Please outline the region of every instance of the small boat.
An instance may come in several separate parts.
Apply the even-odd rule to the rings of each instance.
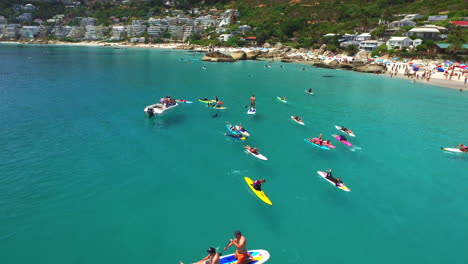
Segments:
[[[174,101],[174,103],[170,104],[162,102],[167,98],[161,98],[162,103],[158,103],[151,105],[145,107],[144,111],[148,116],[150,118],[156,115],[157,116],[164,114],[174,109],[180,105],[178,103]]]

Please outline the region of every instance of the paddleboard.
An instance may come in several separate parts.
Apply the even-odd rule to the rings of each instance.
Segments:
[[[239,133],[246,137],[249,137],[250,135],[246,129],[245,131],[245,127],[243,130],[240,130],[240,128],[237,124],[235,127]]]
[[[240,136],[237,134],[231,134],[225,133],[225,135],[235,139],[244,140],[248,139],[247,138],[242,136]]]
[[[220,107],[212,107],[210,108],[222,110],[227,109],[227,107],[222,107],[218,106]]]
[[[248,177],[244,177],[245,180],[250,188],[258,198],[259,198],[264,202],[270,205],[272,205],[272,203],[268,197],[264,192],[265,191],[260,191],[256,190],[253,186],[253,180]]]
[[[178,99],[175,101],[183,103],[191,104],[194,102],[190,101],[189,101],[181,99]]]
[[[332,143],[328,144],[324,142],[326,141],[324,139],[322,145],[323,143],[323,145],[328,147],[331,148],[337,148],[331,144]],[[317,140],[318,142],[318,138],[312,138],[313,140]]]
[[[293,115],[292,117],[291,115],[291,119],[295,121],[295,122],[299,124],[304,125],[304,122],[296,120]]]
[[[336,126],[335,124],[335,128],[341,131],[342,132],[347,134],[353,137],[355,137],[355,134],[353,133],[348,133],[342,130],[340,126]]]
[[[227,125],[226,123],[226,126],[228,130],[230,133],[236,135],[234,134],[239,134],[239,130],[238,132],[236,128],[235,130],[235,127],[228,123]]]
[[[458,148],[441,148],[442,150],[452,152],[461,153],[465,153],[462,151]]]
[[[203,103],[212,103],[216,101],[214,100],[207,100],[199,99],[197,100]]]
[[[256,114],[256,109],[254,108],[255,109],[249,108],[249,111],[248,109],[247,114],[251,114],[252,115]]]
[[[261,264],[266,262],[269,260],[270,256],[269,252],[265,250],[259,249],[255,250],[248,250],[248,254],[249,252],[251,254],[251,258],[253,261],[247,263],[250,264]],[[221,256],[220,259],[220,264],[235,264],[237,263],[237,259],[235,259],[234,254],[230,254],[230,255]]]
[[[257,154],[254,153],[249,150],[246,149],[245,151],[248,153],[261,160],[268,160],[267,157],[266,157],[263,155],[257,152]]]
[[[313,145],[317,147],[323,149],[327,150],[331,149],[326,146],[324,145],[321,146],[315,143],[308,140],[309,139],[304,139],[304,141]]]
[[[279,97],[276,98],[281,102],[286,103],[287,103],[287,101],[285,98],[284,100]]]
[[[305,90],[305,92],[312,95],[313,94],[315,93],[312,92],[308,92],[308,90]]]
[[[333,135],[333,137],[342,143],[346,145],[351,147],[353,145],[348,141],[344,140],[342,141],[338,135]]]
[[[322,171],[317,171],[317,172],[319,175],[330,183],[342,190],[345,191],[349,192],[351,190],[348,187],[343,184],[341,184],[338,186],[336,186],[335,182],[334,182],[328,178],[326,173]]]

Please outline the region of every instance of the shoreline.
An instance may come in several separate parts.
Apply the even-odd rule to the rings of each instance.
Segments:
[[[23,45],[47,45],[70,46],[93,47],[127,48],[139,48],[162,49],[169,49],[190,51],[203,52],[208,52],[208,48],[197,47],[189,49],[185,48],[189,45],[182,43],[167,43],[155,44],[133,43],[125,43],[119,42],[111,43],[99,41],[74,42],[52,41],[45,43],[41,43],[10,41],[0,41],[0,44]],[[461,91],[468,90],[468,84],[465,84],[464,80],[468,73],[463,73],[459,80],[457,75],[450,80],[449,78],[446,79],[443,72],[428,70],[432,73],[429,81],[418,78],[415,83],[421,83],[452,89],[456,89]],[[398,74],[391,76],[389,69],[382,74],[378,74],[390,78],[408,79],[413,82],[413,77],[408,78],[405,74],[404,68],[411,63],[420,62],[421,61],[416,61],[412,61],[393,63],[388,64],[390,69],[393,65],[402,67],[396,71]],[[240,50],[244,51],[249,50],[258,50],[261,48],[245,48],[241,49],[237,48],[221,47],[215,47],[211,50],[227,53]],[[314,61],[300,60],[295,60],[283,63],[292,63],[313,66]],[[265,58],[261,58],[257,60],[271,60]],[[271,59],[275,62],[279,60]]]

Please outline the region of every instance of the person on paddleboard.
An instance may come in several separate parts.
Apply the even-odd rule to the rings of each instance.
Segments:
[[[343,132],[348,133],[353,133],[351,130],[343,126],[342,125],[341,129]]]
[[[460,150],[460,151],[464,152],[468,152],[468,147],[463,144],[459,144],[458,146]]]
[[[339,135],[339,140],[342,141],[347,141],[347,138],[345,136],[341,135]]]
[[[262,191],[261,189],[261,185],[266,182],[266,179],[263,179],[259,180],[255,180],[253,183],[253,188],[258,191]]]
[[[217,253],[215,248],[213,247],[209,247],[207,251],[208,253],[208,255],[202,259],[192,264],[219,264],[220,262],[220,257],[219,253]],[[185,264],[182,262],[180,262],[180,264]]]
[[[234,255],[237,260],[237,264],[242,264],[246,263],[251,262],[251,256],[248,252],[246,248],[246,242],[247,244],[246,238],[241,234],[242,233],[238,230],[234,232],[234,239],[230,239],[230,243],[224,248],[224,251],[233,245],[237,248]]]
[[[252,94],[252,96],[250,98],[250,108],[251,110],[255,109],[255,104],[256,98],[254,94]]]
[[[338,187],[342,185],[343,183],[340,177],[336,178],[335,186],[336,185]]]
[[[284,97],[278,97],[282,100],[285,101],[287,99]]]
[[[312,93],[312,88],[310,88],[306,91],[309,93]]]
[[[254,147],[251,147],[247,145],[246,147],[245,145],[245,149],[254,154],[259,154],[258,151],[258,149]]]
[[[294,116],[294,118],[292,118],[299,122],[302,122],[302,118],[301,120],[299,116]]]

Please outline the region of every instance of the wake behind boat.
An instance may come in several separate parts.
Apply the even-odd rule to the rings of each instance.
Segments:
[[[156,115],[157,116],[161,115],[170,111],[180,105],[173,99],[169,96],[168,96],[164,98],[161,98],[159,103],[153,104],[145,107],[144,111],[148,116],[150,118]]]

